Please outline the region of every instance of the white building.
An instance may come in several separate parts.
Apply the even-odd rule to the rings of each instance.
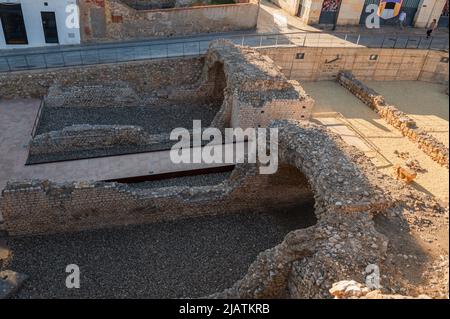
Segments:
[[[76,0],[0,0],[0,49],[10,49],[32,47],[54,45],[80,44],[79,14],[76,4]]]

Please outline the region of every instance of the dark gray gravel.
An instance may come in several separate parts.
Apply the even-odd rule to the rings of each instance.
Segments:
[[[202,127],[208,127],[221,107],[220,102],[201,105],[185,104],[181,105],[161,106],[125,107],[48,107],[43,109],[35,134],[41,134],[56,130],[60,130],[68,126],[80,124],[103,125],[133,125],[141,127],[150,134],[155,134],[170,133],[174,128],[181,127],[188,129],[192,129],[192,120],[202,120]],[[27,164],[34,164],[81,159],[139,153],[144,152],[167,150],[176,142],[169,140],[168,142],[151,145],[137,146],[120,146],[109,148],[100,148],[87,151],[77,151],[41,156],[29,156],[27,160]]]
[[[177,127],[183,127],[188,129],[192,129],[192,120],[202,120],[202,126],[208,126],[220,108],[220,103],[216,104],[197,105],[187,104],[182,105],[160,106],[112,107],[47,107],[43,109],[37,129],[37,134],[41,134],[49,131],[60,130],[67,126],[80,124],[103,125],[131,125],[140,126],[150,134],[155,134],[168,133],[173,129]]]
[[[231,171],[227,172],[213,173],[206,174],[202,174],[190,176],[177,177],[173,178],[149,181],[134,183],[128,183],[127,185],[130,187],[144,189],[149,189],[165,187],[180,186],[187,186],[191,187],[198,186],[217,185],[229,178],[232,172]]]
[[[12,258],[2,267],[29,274],[29,279],[18,294],[16,298],[168,298],[199,297],[223,290],[242,277],[259,252],[272,247],[279,243],[289,231],[313,225],[316,221],[313,212],[313,199],[307,199],[297,207],[269,213],[247,213],[224,216],[206,217],[169,222],[60,235],[36,237],[10,238],[6,240],[12,251]],[[81,289],[66,289],[65,284],[65,266],[73,263],[79,265],[81,272]]]

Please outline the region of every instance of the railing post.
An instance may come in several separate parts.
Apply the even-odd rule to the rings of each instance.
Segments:
[[[43,56],[45,65],[45,68],[48,68],[47,60],[44,52]]]
[[[5,57],[5,60],[8,66],[9,73],[10,72],[12,72],[11,66],[9,62],[8,57]]]
[[[356,45],[359,45],[361,34],[358,34],[357,42]]]
[[[275,46],[278,46],[278,33],[276,36]]]
[[[242,36],[241,46],[244,46],[244,42],[245,36]]]

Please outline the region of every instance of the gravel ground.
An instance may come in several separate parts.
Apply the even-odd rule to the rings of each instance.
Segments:
[[[60,130],[67,126],[80,124],[103,125],[133,125],[141,127],[150,134],[156,134],[169,133],[173,128],[182,127],[192,130],[192,120],[202,120],[202,127],[208,127],[216,115],[220,108],[220,104],[194,105],[187,104],[159,107],[152,106],[142,107],[113,107],[109,108],[103,107],[94,108],[64,107],[47,107],[43,111],[35,134],[42,134],[51,131]],[[102,148],[85,151],[77,151],[41,156],[30,156],[27,160],[27,164],[34,164],[50,162],[72,160],[146,152],[166,150],[171,148],[174,142],[170,141],[166,143],[162,143],[154,145],[142,146],[120,146],[109,148]]]
[[[2,268],[24,273],[30,276],[15,298],[168,298],[201,297],[228,288],[245,274],[249,266],[255,259],[258,253],[278,244],[289,231],[313,225],[316,221],[313,212],[313,201],[311,197],[297,207],[269,213],[247,213],[189,219],[177,221],[60,235],[52,235],[40,237],[7,238],[7,244],[11,250],[11,256]],[[65,284],[65,266],[75,263],[81,268],[81,289],[66,289]]]
[[[225,172],[205,174],[196,175],[157,180],[141,182],[137,183],[132,183],[126,184],[130,187],[138,188],[143,189],[149,189],[165,187],[178,186],[186,186],[193,187],[198,186],[215,185],[219,184],[229,178],[232,172],[231,171]]]
[[[209,125],[220,108],[220,104],[202,105],[192,105],[188,104],[159,107],[154,106],[132,107],[99,107],[95,108],[91,107],[48,107],[43,110],[36,133],[39,134],[55,130],[60,130],[67,126],[79,124],[104,125],[131,125],[140,126],[150,134],[155,134],[168,133],[173,129],[177,127],[192,128],[192,120],[197,119],[202,120],[203,127]]]

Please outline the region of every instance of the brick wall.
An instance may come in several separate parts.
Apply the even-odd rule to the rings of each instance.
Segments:
[[[141,127],[135,126],[111,125],[75,125],[66,127],[59,131],[53,131],[35,136],[30,142],[29,149],[29,155],[43,155],[93,149],[106,148],[122,145],[145,145],[156,144],[169,141],[169,134],[150,135],[144,131]]]

